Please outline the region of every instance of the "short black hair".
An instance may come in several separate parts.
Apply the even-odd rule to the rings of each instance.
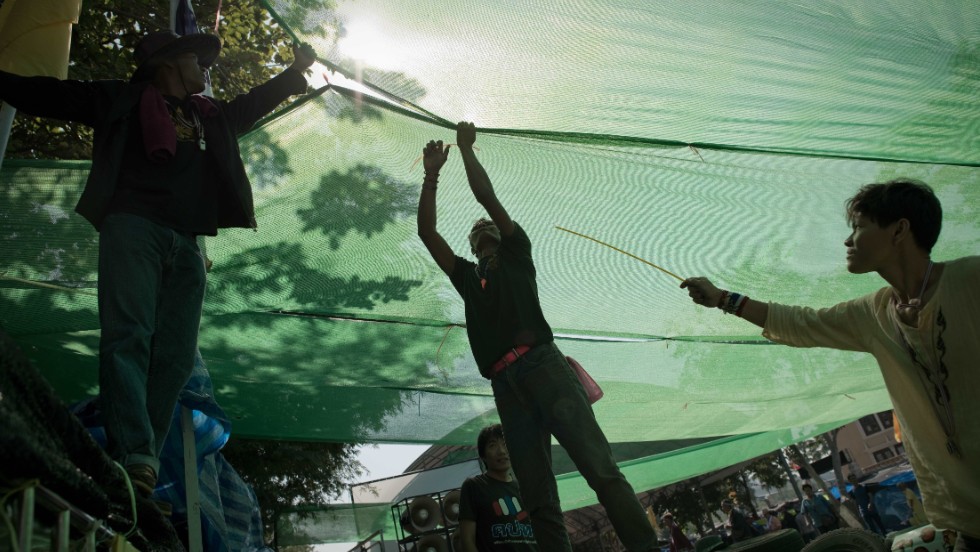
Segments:
[[[487,227],[496,226],[493,220],[485,217],[481,217],[474,222],[470,230],[470,234],[480,229]]]
[[[801,487],[803,489],[810,488],[812,491],[813,487],[811,484],[807,483],[803,483]]]
[[[481,459],[483,459],[485,455],[486,449],[491,440],[498,439],[504,440],[502,425],[498,423],[486,427],[481,430],[478,436],[477,443],[478,454]]]
[[[912,178],[897,178],[886,182],[869,184],[861,187],[845,204],[847,220],[852,224],[858,216],[864,215],[881,227],[886,226],[903,218],[910,222],[910,230],[917,245],[928,253],[938,240],[942,224],[942,210],[941,205],[932,188],[923,182]]]

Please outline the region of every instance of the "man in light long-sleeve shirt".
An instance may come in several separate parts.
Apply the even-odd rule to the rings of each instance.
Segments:
[[[900,179],[864,186],[847,203],[847,216],[853,230],[845,242],[848,271],[855,274],[877,272],[889,285],[873,293],[820,310],[751,300],[740,294],[719,289],[705,278],[690,278],[683,282],[694,302],[735,314],[763,328],[763,335],[776,342],[798,347],[824,347],[872,353],[877,359],[902,429],[904,444],[918,480],[926,513],[935,526],[959,531],[956,552],[980,551],[980,418],[973,403],[980,394],[980,257],[967,257],[945,262],[933,262],[929,255],[940,234],[942,214],[940,203],[928,185],[911,179]]]

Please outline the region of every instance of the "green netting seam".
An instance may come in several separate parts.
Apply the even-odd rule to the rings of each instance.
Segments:
[[[774,343],[760,336],[754,335],[722,336],[663,336],[622,332],[584,332],[578,329],[553,328],[556,339],[567,341],[581,341],[628,344],[642,342],[687,342],[747,345],[773,345]],[[290,316],[317,319],[405,325],[423,327],[444,328],[448,329],[455,328],[465,329],[466,325],[452,322],[395,316],[382,316],[366,317],[361,314],[343,311],[327,312],[310,312],[275,310],[273,311],[244,311],[232,313],[214,313],[209,316],[236,316],[244,314],[281,316]]]
[[[12,159],[4,159],[3,164],[3,168],[25,168],[48,169],[56,169],[89,170],[91,167],[91,160],[70,160],[48,159]]]

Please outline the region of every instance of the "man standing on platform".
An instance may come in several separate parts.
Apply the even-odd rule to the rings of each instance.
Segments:
[[[193,368],[205,287],[205,263],[195,239],[199,235],[215,235],[219,228],[239,227],[256,228],[251,189],[236,139],[291,95],[302,93],[308,88],[303,72],[316,60],[311,49],[295,48],[293,65],[278,76],[231,101],[219,101],[199,95],[205,88],[204,70],[218,57],[221,45],[217,37],[200,33],[181,37],[169,30],[146,34],[135,48],[136,69],[129,80],[87,81],[63,80],[47,77],[24,77],[0,71],[0,99],[31,115],[79,122],[94,128],[93,157],[89,178],[75,210],[99,230],[98,300],[100,323],[100,402],[111,457],[124,466],[137,489],[148,497],[156,485],[160,454],[178,396]]]

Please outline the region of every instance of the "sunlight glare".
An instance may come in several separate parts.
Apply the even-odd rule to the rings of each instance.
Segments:
[[[366,65],[380,69],[396,69],[398,65],[397,53],[396,49],[387,44],[382,33],[373,25],[366,22],[361,21],[345,25],[346,35],[338,41],[338,48],[343,55],[362,62]]]

